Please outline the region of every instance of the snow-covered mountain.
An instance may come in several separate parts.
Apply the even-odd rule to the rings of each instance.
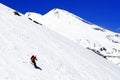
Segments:
[[[64,10],[58,9],[54,9],[52,10],[46,14],[42,16],[40,16],[40,14],[30,12],[25,14],[27,16],[31,19],[36,21],[46,26],[50,29],[55,31],[56,32],[81,45],[88,49],[93,51],[103,57],[109,60],[118,65],[120,64],[120,34],[116,33],[113,32],[96,25],[89,22],[69,12]],[[29,17],[28,15],[29,13]]]
[[[25,16],[18,12],[2,4],[0,4],[0,80],[120,80],[120,75],[119,77],[120,72],[120,68],[108,61],[89,50],[77,44],[65,37],[49,29],[42,24],[38,24],[37,22],[27,18]],[[38,61],[37,60],[37,65],[43,69],[41,71],[37,69],[34,68],[30,61],[30,58],[33,54],[38,56],[37,57]]]

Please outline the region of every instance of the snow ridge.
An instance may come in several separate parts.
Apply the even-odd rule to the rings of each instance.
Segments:
[[[55,8],[57,9],[54,9],[50,11],[46,14],[41,17],[36,16],[38,15],[30,16],[29,17],[39,22],[58,33],[70,39],[71,40],[72,40],[80,45],[81,45],[90,50],[91,50],[96,53],[99,54],[103,55],[105,58],[111,61],[116,64],[118,64],[120,63],[120,59],[118,58],[119,56],[115,59],[114,55],[115,56],[120,54],[120,44],[119,37],[116,36],[116,34],[119,35],[118,33],[115,33],[101,27],[91,23],[71,13],[67,11],[59,9]],[[103,48],[106,50],[101,50]],[[114,57],[109,57],[109,56],[113,56]]]
[[[0,53],[0,72],[0,80],[80,80],[120,80],[119,73],[120,75],[120,70],[116,65],[112,64],[106,60],[95,54],[91,51],[86,49],[70,40],[64,36],[62,36],[54,31],[44,26],[46,24],[40,25],[35,23],[27,18],[23,15],[19,16],[19,15],[14,14],[14,10],[12,9],[9,10],[5,5],[0,4]],[[38,62],[37,60],[37,65],[42,68],[42,71],[35,69],[31,63],[30,62],[30,58],[32,54],[37,55]]]

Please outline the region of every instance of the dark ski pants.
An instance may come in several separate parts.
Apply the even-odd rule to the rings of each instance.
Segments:
[[[35,68],[37,68],[36,62],[34,61],[33,63]]]
[[[33,61],[34,67],[37,69],[43,70],[41,68],[37,66],[35,61]]]

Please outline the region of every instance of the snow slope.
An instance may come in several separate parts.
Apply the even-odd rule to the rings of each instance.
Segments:
[[[23,15],[16,11],[7,7],[2,4],[0,4],[0,53],[0,80],[120,80],[120,70],[116,65],[112,64],[106,60],[95,54],[91,51],[88,50],[68,39],[60,35],[44,26],[35,23],[27,18]],[[33,66],[30,62],[30,58],[32,54],[38,55],[37,56],[37,65],[42,68],[42,71],[35,69]],[[17,15],[13,12],[19,13]]]
[[[83,19],[67,11],[59,9],[54,9],[52,10],[46,14],[40,17],[39,18],[39,14],[36,13],[34,16],[32,12],[28,14],[30,14],[32,15],[28,17],[46,26],[50,29],[53,30],[58,33],[62,35],[79,44],[90,50],[91,50],[100,55],[107,58],[108,59],[114,63],[118,65],[120,62],[120,34],[112,32],[108,30],[102,28]],[[26,16],[28,15],[26,14],[25,14]]]

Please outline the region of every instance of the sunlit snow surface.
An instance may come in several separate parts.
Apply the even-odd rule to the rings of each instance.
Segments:
[[[0,5],[0,80],[120,80],[120,69],[115,65],[99,56],[91,51],[86,49],[70,40],[68,38],[64,37],[57,33],[51,30],[44,26],[35,23],[27,18],[23,15],[19,13],[21,15],[19,16],[14,14],[15,11],[1,4]],[[34,55],[32,54],[37,55],[38,62],[37,60],[37,65],[43,69],[41,70],[35,69],[31,63],[30,60],[31,55]]]
[[[100,54],[104,56],[108,59],[114,63],[118,65],[120,64],[120,34],[112,32],[108,30],[91,23],[71,13],[67,11],[59,9],[54,9],[52,10],[46,14],[42,16],[40,14],[29,12],[29,17],[27,12],[25,15],[32,19],[37,21],[45,26],[46,26],[50,29],[60,34],[77,43],[85,47],[85,48],[89,48],[91,50],[95,52],[97,52],[97,54]],[[102,50],[103,49],[105,50]]]

